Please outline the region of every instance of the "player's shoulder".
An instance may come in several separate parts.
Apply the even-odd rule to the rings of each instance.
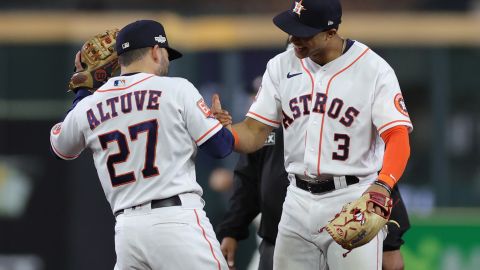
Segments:
[[[198,91],[194,84],[187,79],[182,77],[159,77],[162,79],[170,85],[174,85],[176,87],[170,88],[173,90],[179,93],[189,93],[193,91]]]
[[[180,77],[161,76],[154,75],[152,78],[152,82],[173,83],[172,84],[178,85],[179,84],[181,85],[190,83],[187,79]]]
[[[160,76],[154,75],[149,83],[166,86],[170,86],[166,88],[172,89],[177,88],[181,88],[193,86],[191,82],[184,78],[180,77]]]
[[[361,62],[365,63],[364,64],[369,66],[369,67],[381,72],[392,69],[388,62],[371,48],[364,44],[356,40],[352,46],[357,49],[359,53],[363,54],[365,52],[364,58],[366,60]]]
[[[298,62],[299,59],[295,56],[295,53],[293,48],[288,48],[288,49],[278,54],[271,59],[270,60],[269,62],[283,64],[285,64],[294,62]]]

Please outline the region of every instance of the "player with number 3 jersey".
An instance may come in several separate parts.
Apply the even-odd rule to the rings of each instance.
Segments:
[[[382,58],[361,42],[340,37],[337,32],[341,19],[342,10],[339,0],[293,0],[290,9],[276,16],[273,20],[276,26],[289,35],[293,48],[277,55],[268,62],[260,90],[244,121],[230,127],[235,137],[235,151],[247,153],[252,152],[262,147],[265,140],[273,128],[282,126],[284,133],[285,166],[290,181],[279,225],[274,254],[274,269],[380,269],[382,265],[382,243],[386,233],[379,227],[354,230],[342,231],[350,223],[368,224],[369,220],[362,219],[365,212],[348,212],[353,218],[338,221],[334,226],[336,234],[344,238],[357,233],[358,237],[349,243],[363,242],[367,244],[348,251],[342,247],[327,227],[346,204],[370,196],[371,200],[365,201],[367,214],[372,213],[386,221],[390,214],[391,205],[390,192],[404,171],[409,155],[409,133],[412,127],[398,81],[392,68]],[[219,105],[213,105],[214,115],[221,114],[216,109]],[[365,235],[372,237],[371,241],[364,241]]]

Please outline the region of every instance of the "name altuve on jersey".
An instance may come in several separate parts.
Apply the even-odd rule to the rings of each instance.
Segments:
[[[162,92],[157,90],[138,90],[110,98],[96,104],[96,106],[87,110],[86,115],[91,130],[93,130],[102,123],[118,116],[120,113],[125,114],[130,113],[134,108],[138,111],[143,111],[144,109],[151,110],[159,110],[159,97],[161,97]]]
[[[327,101],[327,95],[323,93],[319,93],[317,92],[315,96],[315,101],[312,109],[310,111],[309,105],[312,99],[312,94],[307,94],[293,98],[289,101],[289,105],[291,112],[291,116],[282,110],[283,117],[282,122],[285,129],[287,129],[294,121],[302,116],[308,115],[312,112],[317,113],[324,114]],[[344,106],[344,101],[339,98],[333,98],[328,109],[327,114],[330,118],[334,119],[338,118]],[[359,115],[359,111],[355,108],[350,106],[345,111],[339,122],[345,126],[350,127],[355,119]]]

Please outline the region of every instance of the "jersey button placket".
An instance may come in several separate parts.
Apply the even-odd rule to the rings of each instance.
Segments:
[[[307,129],[308,136],[307,137],[305,153],[304,160],[308,172],[313,172],[313,168],[316,163],[317,157],[317,150],[316,146],[318,145],[319,139],[319,126],[320,120],[317,118],[322,115],[317,113],[311,113]]]

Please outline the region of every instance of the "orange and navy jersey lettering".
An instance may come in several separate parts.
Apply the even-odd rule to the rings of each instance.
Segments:
[[[132,104],[134,104],[133,108],[135,111],[152,110],[159,110],[159,99],[162,95],[162,91],[154,90],[137,90],[135,91],[112,97],[98,103],[94,107],[90,108],[86,111],[86,118],[92,131],[98,126],[106,121],[116,117],[120,114],[132,113]]]
[[[355,41],[344,54],[332,61],[323,65],[319,65],[309,58],[299,59],[292,48],[271,59],[263,76],[261,90],[246,116],[273,127],[283,126],[285,145],[285,164],[288,173],[313,176],[322,174],[367,176],[376,174],[382,167],[384,144],[380,136],[383,131],[398,125],[406,126],[410,132],[413,127],[406,108],[406,103],[401,94],[399,83],[392,68],[378,55],[362,43]]]
[[[284,129],[288,129],[293,122],[297,119],[304,116],[310,115],[311,113],[324,114],[328,98],[326,94],[322,93],[316,93],[315,101],[313,104],[313,109],[311,109],[312,104],[311,94],[307,94],[292,98],[288,103],[290,111],[288,112],[283,111],[283,119],[282,121]],[[332,119],[338,119],[340,123],[347,127],[351,126],[353,122],[360,112],[359,110],[352,106],[347,107],[341,98],[333,98],[326,114]],[[340,114],[343,116],[339,118]]]
[[[80,101],[74,109],[70,111],[62,124],[54,127],[51,133],[51,144],[56,154],[65,159],[75,159],[85,148],[91,150],[99,178],[113,212],[156,199],[170,197],[176,194],[193,193],[201,194],[202,190],[196,181],[194,161],[197,149],[221,130],[222,125],[208,114],[206,105],[197,103],[203,98],[198,91],[190,82],[181,78],[161,77],[143,73],[112,78],[94,93]]]

